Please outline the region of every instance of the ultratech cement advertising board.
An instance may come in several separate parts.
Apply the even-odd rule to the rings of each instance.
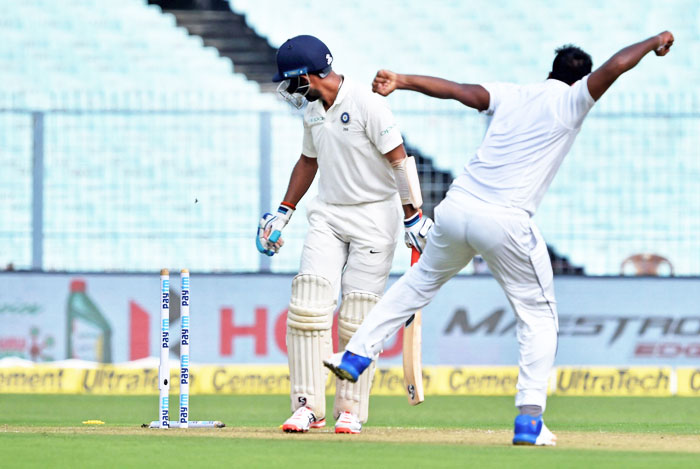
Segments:
[[[6,363],[15,359],[0,359],[0,394],[7,393],[40,394],[158,395],[157,360],[152,358],[124,365],[102,365],[74,360],[48,364]],[[700,368],[640,367],[629,368],[615,367],[560,367],[552,371],[549,389],[550,394],[576,396],[638,396],[661,397],[676,395],[700,397]],[[290,389],[288,367],[283,365],[196,365],[190,368],[190,391],[195,394],[289,394]],[[518,367],[436,366],[426,366],[423,375],[425,395],[515,396],[518,373]],[[375,372],[372,395],[405,395],[402,367],[378,367]],[[179,370],[175,361],[171,365],[171,381],[177,384]],[[326,393],[335,393],[335,379],[329,375],[326,385]],[[170,392],[178,392],[175,385]]]
[[[116,363],[158,356],[159,274],[145,275],[1,273],[3,286],[0,297],[0,357],[19,357],[39,363],[69,359]],[[555,280],[560,326],[557,366],[696,366],[700,357],[700,279],[608,278],[559,277]],[[286,364],[285,325],[292,275],[199,275],[192,273],[191,280],[191,356],[195,364]],[[449,281],[424,310],[423,329],[423,356],[425,365],[467,365],[512,366],[517,364],[517,346],[514,315],[498,284],[491,277],[461,276]],[[178,357],[179,317],[179,277],[174,273],[171,277],[171,357]],[[395,366],[401,363],[401,341],[398,335],[386,344],[379,366]]]

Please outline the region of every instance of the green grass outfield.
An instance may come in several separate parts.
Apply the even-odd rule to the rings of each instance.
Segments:
[[[428,397],[425,403],[417,407],[408,406],[404,397],[372,397],[371,419],[360,435],[334,435],[331,420],[328,427],[305,434],[285,434],[277,428],[289,414],[288,398],[284,396],[192,396],[191,417],[198,420],[224,420],[228,428],[177,430],[140,429],[139,425],[154,419],[157,413],[157,396],[129,397],[58,395],[0,395],[0,453],[3,467],[167,467],[204,467],[223,464],[234,467],[353,467],[482,467],[700,467],[700,400],[693,398],[601,398],[551,397],[546,416],[547,425],[560,437],[556,448],[513,447],[510,443],[515,408],[511,397]],[[81,425],[82,420],[99,419],[107,424],[98,426]],[[329,395],[329,416],[333,399]]]

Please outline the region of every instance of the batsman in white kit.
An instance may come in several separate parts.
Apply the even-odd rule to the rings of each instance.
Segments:
[[[481,85],[460,84],[434,77],[403,75],[381,70],[374,79],[373,90],[386,96],[396,89],[412,90],[437,98],[457,100],[492,117],[480,147],[451,186],[446,197],[435,210],[435,222],[420,260],[387,291],[346,346],[346,351],[338,353],[325,363],[339,378],[357,380],[381,350],[384,342],[398,330],[415,311],[427,305],[443,284],[467,265],[476,254],[480,254],[505,292],[517,319],[517,338],[519,345],[519,374],[515,404],[521,413],[515,418],[513,443],[525,445],[556,445],[556,437],[544,424],[542,416],[546,406],[547,385],[557,349],[558,319],[553,284],[553,273],[545,242],[531,219],[592,107],[620,75],[634,67],[649,51],[664,56],[673,44],[673,34],[664,32],[620,51],[593,73],[591,57],[576,46],[565,46],[558,49],[549,78],[541,83],[522,86],[505,83],[492,83]]]
[[[293,280],[287,320],[287,346],[290,372],[292,416],[283,423],[282,430],[289,432],[302,432],[325,426],[325,385],[328,374],[322,362],[333,354],[331,329],[338,296],[343,292],[338,323],[339,346],[344,347],[371,308],[375,305],[384,291],[400,229],[402,204],[406,243],[421,252],[433,221],[419,213],[421,198],[415,162],[406,155],[401,135],[390,109],[383,98],[332,71],[332,55],[324,43],[312,36],[303,35],[287,40],[277,52],[278,73],[273,80],[280,82],[278,90],[284,98],[298,108],[308,101],[304,116],[304,135],[302,153],[292,172],[286,194],[276,214],[264,214],[259,224],[256,242],[259,251],[270,256],[278,252],[284,243],[280,234],[319,171],[318,195],[308,204],[309,229],[304,243],[299,274]],[[371,370],[355,383],[338,380],[334,405],[335,433],[359,433],[368,416],[369,396],[373,374]]]

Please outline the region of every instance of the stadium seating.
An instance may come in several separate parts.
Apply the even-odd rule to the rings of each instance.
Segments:
[[[0,213],[0,236],[4,237],[0,260],[17,268],[31,267],[32,225],[32,157],[34,133],[33,115],[42,117],[44,173],[43,268],[50,270],[154,270],[160,265],[181,266],[200,271],[255,271],[261,262],[250,236],[260,214],[259,203],[260,127],[263,113],[272,113],[271,132],[289,138],[274,141],[270,158],[284,160],[272,166],[288,173],[300,148],[301,132],[298,116],[289,112],[288,106],[236,73],[232,62],[176,24],[175,17],[141,0],[100,1],[96,0],[2,0],[0,57],[3,79],[0,95],[0,145],[4,170],[0,174],[0,185],[4,203]],[[277,188],[287,185],[276,180]]]
[[[303,33],[319,35],[328,44],[340,69],[354,76],[370,79],[377,68],[390,68],[415,71],[447,76],[466,81],[504,81],[529,82],[543,80],[550,68],[554,49],[566,43],[575,43],[590,52],[596,64],[600,64],[618,49],[634,41],[667,29],[674,31],[678,40],[688,45],[673,51],[676,58],[659,72],[653,64],[641,64],[642,73],[635,73],[621,90],[645,90],[649,87],[663,87],[670,84],[696,82],[700,79],[698,45],[700,30],[697,26],[698,3],[692,0],[676,0],[663,4],[649,0],[594,1],[579,9],[573,2],[556,2],[508,0],[497,2],[481,0],[467,2],[446,0],[428,3],[418,0],[383,2],[379,11],[374,1],[333,2],[332,8],[319,8],[317,1],[300,0],[281,14],[280,5],[274,0],[229,0],[233,10],[245,14],[250,25],[278,46],[291,36]]]
[[[153,270],[165,266],[184,266],[196,271],[257,271],[264,263],[253,247],[252,231],[261,212],[280,200],[301,147],[300,115],[236,72],[236,65],[176,24],[175,17],[142,0],[0,0],[0,65],[4,82],[0,88],[0,196],[0,262],[24,269],[32,267],[32,161],[39,125],[43,125],[43,268],[50,270]],[[621,260],[636,252],[657,252],[672,261],[677,275],[700,274],[700,259],[695,255],[700,229],[700,137],[697,133],[700,97],[694,84],[700,82],[700,4],[692,0],[675,0],[669,5],[647,0],[591,1],[582,9],[569,2],[474,1],[400,2],[338,1],[321,8],[316,0],[300,0],[291,7],[272,0],[231,0],[233,11],[246,15],[247,23],[276,46],[295,34],[308,33],[324,38],[335,55],[335,69],[368,84],[377,68],[441,75],[461,81],[539,81],[547,75],[555,47],[573,41],[591,52],[596,65],[627,43],[667,28],[675,32],[678,44],[664,61],[648,58],[634,71],[620,79],[592,113],[535,218],[549,243],[589,274],[617,275]],[[403,92],[389,98],[409,143],[435,162],[444,173],[456,174],[475,150],[488,124],[487,118],[459,105]],[[271,271],[295,271],[305,230],[303,206],[286,231],[285,253],[270,260]],[[260,179],[261,157],[269,143],[269,183]],[[399,254],[393,271],[401,271],[409,263]],[[426,189],[439,194],[442,186]]]
[[[10,81],[3,91],[44,91],[51,92],[67,90],[122,91],[127,90],[191,90],[206,86],[208,91],[239,91],[254,94],[257,89],[256,85],[233,73],[232,62],[220,57],[216,49],[203,47],[201,38],[189,35],[185,29],[177,27],[173,16],[161,13],[159,8],[149,6],[140,0],[126,0],[118,2],[101,2],[85,0],[71,0],[64,2],[45,0],[28,0],[23,2],[3,1],[3,17],[0,21],[3,31],[3,39],[0,43],[0,62],[20,79]],[[70,99],[55,104],[72,105]],[[261,100],[265,101],[270,97],[262,95]]]
[[[620,262],[631,253],[652,250],[671,258],[678,274],[700,273],[700,258],[690,255],[700,227],[700,190],[698,186],[700,138],[697,134],[700,97],[695,84],[700,82],[700,3],[692,0],[677,0],[661,3],[650,0],[591,1],[582,7],[575,2],[474,1],[444,0],[429,3],[413,0],[377,3],[371,0],[333,3],[332,8],[319,8],[318,1],[301,0],[277,15],[279,4],[273,0],[229,0],[234,11],[246,14],[249,23],[278,46],[290,36],[305,33],[319,35],[334,53],[335,69],[369,83],[378,68],[442,76],[465,82],[509,81],[528,84],[546,78],[556,47],[573,42],[591,53],[596,67],[622,47],[668,28],[675,33],[676,46],[665,59],[647,58],[634,70],[621,78],[594,109],[535,218],[549,243],[591,274],[617,275]],[[477,147],[488,123],[484,118],[458,104],[440,101],[401,91],[389,97],[401,127],[412,143],[433,159],[437,166],[456,175]]]

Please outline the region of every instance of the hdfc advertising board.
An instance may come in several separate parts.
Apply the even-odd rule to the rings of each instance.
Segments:
[[[41,363],[72,358],[105,363],[117,363],[158,356],[160,327],[159,317],[160,299],[158,272],[151,274],[99,274],[1,273],[3,288],[0,295],[0,357],[14,356]],[[560,324],[556,366],[696,366],[700,357],[700,279],[557,277],[555,283]],[[286,311],[291,285],[292,275],[200,275],[192,273],[190,294],[191,314],[190,325],[191,361],[196,364],[283,364],[287,362],[285,337]],[[489,276],[459,276],[447,283],[423,312],[423,359],[425,365],[517,365],[516,319],[499,285]],[[170,329],[172,358],[179,356],[180,305],[179,288],[171,288]],[[380,365],[401,365],[401,341],[399,335],[386,343]]]

